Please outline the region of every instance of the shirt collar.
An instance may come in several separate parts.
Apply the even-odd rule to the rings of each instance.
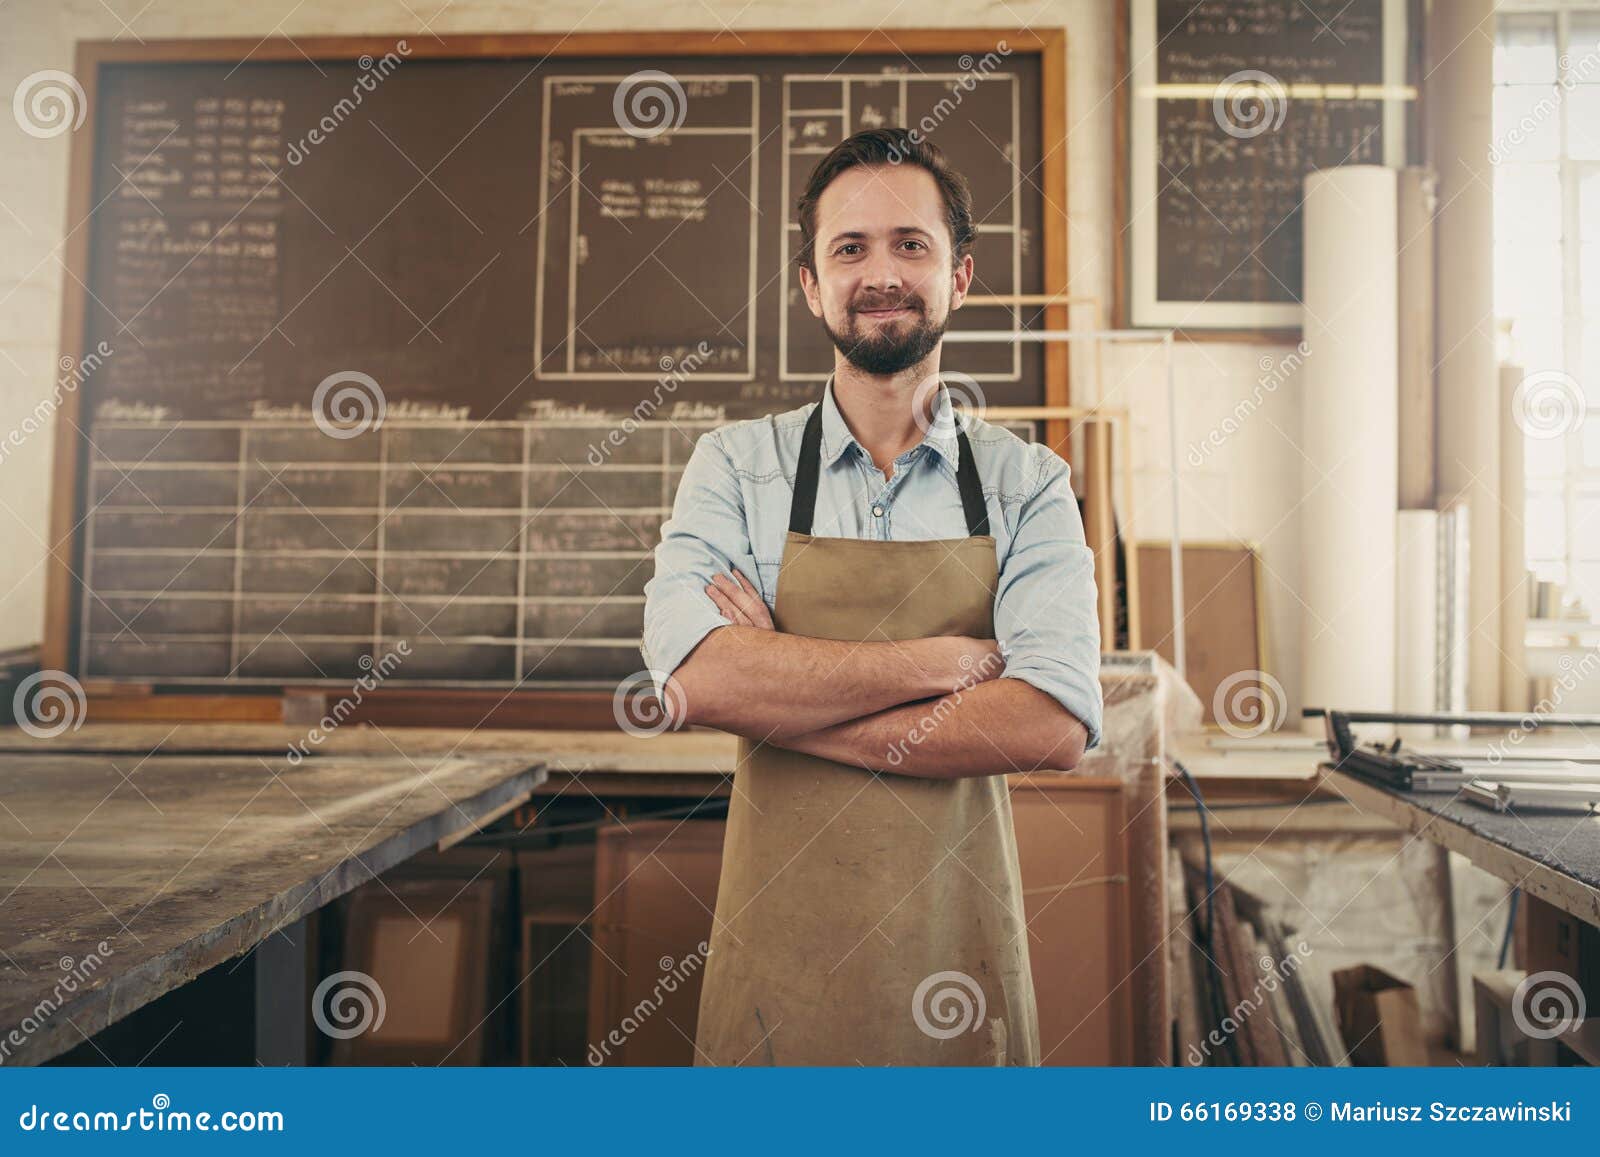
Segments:
[[[867,453],[851,433],[840,412],[834,396],[834,377],[829,375],[822,404],[821,464],[825,467],[832,467],[847,449],[855,445],[865,457]],[[939,454],[953,471],[959,464],[959,446],[957,419],[949,397],[948,389],[941,383],[935,404],[933,425],[918,445],[927,445]]]

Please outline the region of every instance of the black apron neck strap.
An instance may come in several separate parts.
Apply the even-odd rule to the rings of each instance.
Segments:
[[[804,429],[796,472],[789,525],[789,531],[809,536],[812,531],[820,475],[823,403],[819,403],[813,410]],[[957,479],[969,536],[987,536],[990,532],[988,514],[974,455],[965,429],[958,430],[959,459],[957,467]]]
[[[965,429],[958,430],[959,459],[957,467],[957,479],[970,536],[988,536],[990,532],[988,513],[974,455]]]
[[[820,402],[813,410],[805,427],[797,464],[789,527],[790,531],[809,536],[812,530],[820,470],[822,423],[822,405]]]

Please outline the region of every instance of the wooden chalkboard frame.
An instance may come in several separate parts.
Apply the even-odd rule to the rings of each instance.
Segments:
[[[1066,33],[1065,29],[962,29],[905,30],[869,29],[713,31],[415,36],[410,41],[409,59],[466,59],[706,56],[833,56],[1004,51],[1039,57],[1041,83],[1041,160],[1037,183],[1043,195],[1042,236],[1044,295],[1063,304],[1045,306],[1038,323],[1051,330],[1068,328]],[[86,345],[91,258],[89,221],[93,214],[99,73],[102,65],[239,61],[353,60],[390,52],[398,33],[382,36],[77,42],[73,75],[83,89],[85,117],[71,141],[66,232],[61,258],[67,275],[60,325],[60,353],[77,359]],[[86,487],[87,450],[80,393],[71,390],[57,408],[41,666],[68,672],[74,668],[83,552],[81,506]],[[438,696],[418,687],[379,689],[366,697],[375,709],[389,696],[417,707],[406,712],[406,722],[423,726],[467,719],[478,724],[611,726],[610,692],[484,689]],[[163,695],[155,684],[86,684],[97,718],[277,720],[286,699],[260,693],[262,688],[185,693],[179,680]],[[1045,406],[1070,406],[1068,347],[1052,342],[1045,350]],[[1069,423],[1062,419],[1043,423],[1046,441],[1066,457]],[[287,681],[281,693],[295,694]]]
[[[1132,208],[1133,166],[1143,161],[1134,148],[1135,53],[1132,5],[1159,0],[1116,0],[1113,32],[1116,48],[1116,89],[1114,97],[1115,186],[1113,196],[1116,218],[1113,242],[1113,319],[1118,329],[1165,325],[1172,318],[1143,316],[1134,303],[1145,287],[1136,269]],[[1399,44],[1385,43],[1385,84],[1398,69],[1402,83],[1416,84],[1420,93],[1401,108],[1386,110],[1385,164],[1395,167],[1417,162],[1423,151],[1420,86],[1421,0],[1385,0],[1385,32],[1397,26],[1405,33]],[[1293,343],[1301,334],[1297,306],[1225,302],[1193,307],[1174,330],[1181,339],[1265,343]],[[1185,304],[1157,300],[1151,285],[1145,311]]]

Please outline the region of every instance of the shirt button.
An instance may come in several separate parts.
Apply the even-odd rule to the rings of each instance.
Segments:
[[[884,507],[880,504],[875,504],[872,508],[872,513],[874,517],[882,517],[884,514]]]

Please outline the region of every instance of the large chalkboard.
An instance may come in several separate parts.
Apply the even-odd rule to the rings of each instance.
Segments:
[[[249,685],[347,683],[405,644],[391,680],[494,687],[610,684],[641,667],[637,644],[651,552],[694,437],[720,422],[790,408],[818,396],[833,348],[802,300],[793,269],[795,199],[816,159],[851,131],[880,124],[920,125],[966,174],[975,195],[977,294],[1047,293],[1046,250],[1065,191],[1046,189],[1043,93],[1046,38],[914,33],[902,52],[879,35],[747,38],[727,57],[684,35],[646,58],[547,41],[339,42],[326,44],[99,46],[86,66],[93,80],[73,199],[86,205],[81,299],[69,314],[64,353],[81,360],[55,514],[72,559],[52,600],[48,656],[86,680],[159,684]],[[949,346],[945,365],[976,379],[989,406],[1061,403],[1037,345]],[[1015,306],[962,310],[953,328],[1019,328],[1042,311]]]
[[[1302,262],[1301,206],[1305,174],[1316,169],[1351,163],[1404,165],[1408,118],[1415,103],[1406,0],[1130,0],[1131,8],[1127,214],[1129,240],[1127,282],[1131,324],[1187,328],[1299,327]]]

